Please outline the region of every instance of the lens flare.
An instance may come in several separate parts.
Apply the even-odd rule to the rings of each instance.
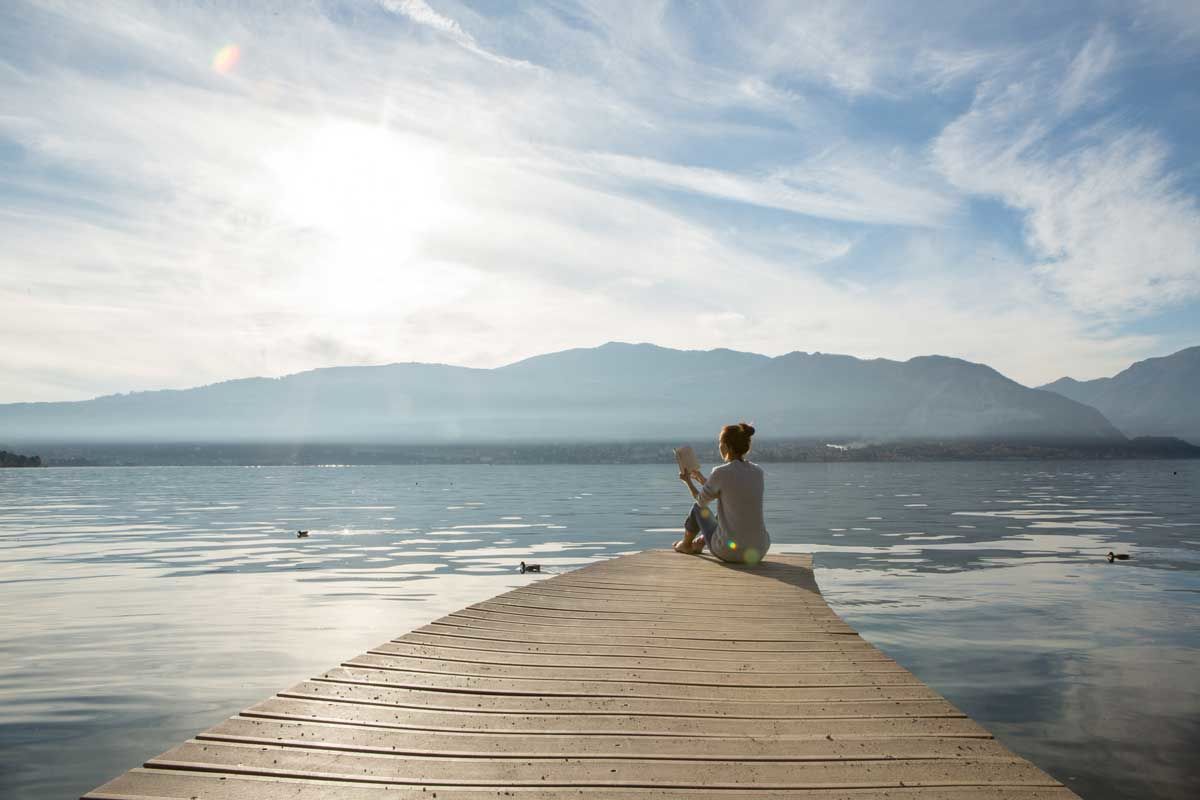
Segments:
[[[240,59],[240,49],[237,44],[230,43],[221,48],[214,56],[212,62],[212,66],[213,70],[221,74],[228,74],[233,71]]]

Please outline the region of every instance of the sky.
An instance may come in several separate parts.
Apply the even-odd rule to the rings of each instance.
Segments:
[[[458,0],[214,3],[5,1],[0,17],[0,402],[66,400],[343,365],[422,361],[490,368],[543,352],[620,340],[691,349],[726,347],[775,355],[797,350],[902,359],[934,353],[984,362],[1026,385],[1115,374],[1133,361],[1200,343],[1200,5],[1194,2],[704,2],[464,2]]]

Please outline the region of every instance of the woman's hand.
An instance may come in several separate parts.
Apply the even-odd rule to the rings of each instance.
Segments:
[[[693,482],[693,473],[686,470],[684,470],[679,473],[679,479],[684,482],[693,498],[694,499],[698,498],[699,492]]]
[[[706,483],[706,479],[702,472],[698,470],[693,470],[693,474],[696,480],[698,480],[702,485]]]

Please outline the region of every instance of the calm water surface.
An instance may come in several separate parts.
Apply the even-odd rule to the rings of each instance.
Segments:
[[[625,552],[669,545],[690,500],[668,465],[651,466],[525,466],[45,469],[0,471],[0,798],[74,797],[274,692],[439,615],[533,579],[514,573],[518,561],[535,559],[552,573]],[[1163,462],[996,462],[943,464],[768,464],[768,523],[777,551],[815,552],[818,580],[834,608],[865,636],[1037,764],[1088,798],[1197,798],[1200,788],[1200,464]],[[1109,549],[1132,554],[1132,561],[1110,564],[1102,557]]]

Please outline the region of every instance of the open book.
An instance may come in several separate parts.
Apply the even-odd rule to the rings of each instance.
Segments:
[[[674,449],[674,452],[680,471],[689,473],[702,471],[701,465],[692,447],[685,445]]]

